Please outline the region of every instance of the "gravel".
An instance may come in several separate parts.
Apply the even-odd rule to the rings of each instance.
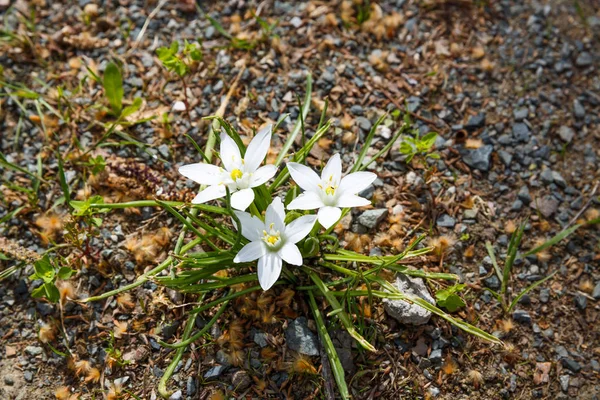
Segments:
[[[409,303],[403,300],[396,300],[384,299],[384,307],[386,312],[392,317],[401,323],[408,325],[422,325],[427,323],[431,316],[431,312],[414,303]],[[397,275],[395,282],[392,284],[401,292],[410,295],[417,296],[434,305],[435,301],[431,296],[422,279],[401,275]]]
[[[374,209],[372,210],[368,210],[362,213],[358,218],[358,222],[362,225],[369,229],[372,229],[378,226],[381,221],[388,215],[388,209]]]
[[[305,317],[300,317],[291,321],[285,331],[285,335],[287,346],[291,349],[299,353],[310,356],[315,356],[319,355],[318,340],[316,334],[312,332],[309,328]]]

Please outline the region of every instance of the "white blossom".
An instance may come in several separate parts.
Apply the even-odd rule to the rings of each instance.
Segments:
[[[248,213],[236,211],[236,215],[240,220],[242,236],[251,241],[241,249],[234,259],[234,263],[249,262],[258,259],[258,279],[263,290],[267,290],[276,282],[280,275],[282,267],[282,260],[292,265],[300,266],[303,262],[302,256],[296,244],[310,233],[317,219],[317,215],[308,215],[299,217],[286,226],[284,222],[285,218],[285,213],[283,204],[279,198],[275,198],[267,208],[264,222],[259,218]]]
[[[292,201],[287,208],[291,210],[295,209],[306,210],[318,209],[318,222],[327,229],[334,225],[341,217],[341,208],[367,206],[371,201],[356,194],[370,186],[377,177],[373,172],[355,172],[342,177],[342,166],[339,154],[334,154],[323,169],[320,177],[311,169],[301,164],[291,162],[286,164],[291,176],[298,185],[305,191]]]
[[[238,210],[246,210],[254,199],[254,193],[252,189],[265,183],[275,175],[278,168],[274,165],[259,166],[266,156],[270,146],[272,130],[272,124],[268,126],[260,130],[250,143],[243,158],[237,145],[234,140],[224,133],[221,134],[220,154],[222,163],[222,167],[204,163],[198,163],[185,165],[179,168],[179,172],[186,177],[200,184],[208,186],[193,199],[191,203],[198,204],[226,196],[226,187],[228,187],[231,194],[231,206]]]

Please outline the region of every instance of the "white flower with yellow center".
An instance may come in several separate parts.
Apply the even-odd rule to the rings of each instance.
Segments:
[[[273,165],[260,166],[267,154],[270,145],[272,130],[272,125],[268,125],[257,133],[248,146],[243,159],[238,147],[234,140],[224,133],[221,134],[220,154],[222,163],[222,167],[204,163],[198,163],[185,165],[179,168],[179,172],[186,177],[202,185],[209,185],[206,189],[202,190],[192,201],[195,205],[226,196],[226,187],[228,187],[231,194],[231,206],[238,210],[246,210],[254,199],[254,193],[252,189],[265,183],[275,175],[277,167]]]
[[[251,241],[241,249],[234,259],[234,263],[249,262],[258,259],[258,279],[263,290],[267,290],[278,280],[282,267],[282,260],[292,265],[300,266],[303,262],[302,256],[296,244],[309,234],[317,218],[314,214],[299,217],[286,226],[284,222],[285,218],[285,213],[283,204],[279,198],[275,198],[267,208],[264,222],[259,218],[244,212],[234,212],[240,220],[242,236]]]
[[[369,200],[359,196],[357,194],[371,185],[377,177],[373,172],[355,172],[342,177],[342,166],[339,154],[335,154],[329,160],[323,169],[320,177],[311,169],[301,164],[290,162],[287,167],[293,180],[305,191],[292,201],[287,208],[291,210],[307,210],[318,209],[318,222],[327,229],[334,225],[341,217],[341,208],[365,206],[370,204]]]

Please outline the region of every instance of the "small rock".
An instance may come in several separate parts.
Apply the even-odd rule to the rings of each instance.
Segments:
[[[9,375],[8,375],[4,377],[4,383],[9,386],[10,386],[14,385],[14,381],[15,382],[13,377]]]
[[[42,347],[36,346],[27,346],[25,349],[25,351],[28,355],[32,356],[36,356],[42,354],[43,350]]]
[[[494,290],[498,289],[502,286],[501,285],[500,281],[496,275],[491,275],[490,277],[485,279],[484,282],[486,286],[487,287]]]
[[[549,184],[553,183],[553,177],[552,172],[549,168],[545,168],[540,174],[540,178],[544,184]]]
[[[515,120],[519,122],[527,118],[529,111],[527,108],[523,107],[522,108],[518,108],[513,111],[513,115]]]
[[[577,308],[583,311],[587,306],[587,297],[581,294],[577,294],[574,298],[574,302]]]
[[[374,209],[372,210],[368,210],[362,213],[358,218],[358,222],[362,225],[370,229],[374,228],[386,217],[388,213],[388,209]]]
[[[243,370],[239,370],[234,373],[231,378],[233,387],[234,387],[234,391],[242,391],[249,387],[252,382],[250,377],[247,372]]]
[[[497,153],[504,165],[508,167],[512,162],[513,155],[508,152],[504,150],[499,150]]]
[[[366,132],[370,131],[372,124],[368,118],[361,116],[356,118],[356,121],[361,129]]]
[[[254,334],[253,341],[257,344],[262,348],[266,347],[268,345],[267,338],[267,334],[264,332],[259,331]]]
[[[175,392],[169,397],[169,400],[181,400],[183,397],[182,391],[180,390],[179,390]]]
[[[581,67],[586,67],[592,65],[593,61],[593,59],[590,53],[586,52],[581,52],[578,56],[575,62],[576,66]]]
[[[447,214],[442,214],[436,221],[437,226],[441,227],[452,228],[454,227],[456,223],[455,219]]]
[[[568,375],[561,375],[559,378],[561,388],[563,392],[567,392],[569,387],[569,382],[570,376]]]
[[[197,390],[195,377],[189,376],[187,380],[186,387],[188,397],[189,396],[193,396],[196,392]]]
[[[573,129],[567,126],[562,125],[559,129],[559,135],[562,140],[567,143],[570,143],[573,139],[575,135],[575,133]]]
[[[575,99],[573,103],[573,112],[576,118],[581,119],[585,118],[586,113],[585,109],[581,102],[579,100]]]
[[[429,360],[435,365],[440,365],[442,361],[442,350],[440,349],[436,349],[432,351],[429,356]]]
[[[544,288],[540,290],[540,301],[545,304],[546,302],[547,304],[550,298],[550,290],[546,288]]]
[[[470,167],[484,172],[489,170],[490,166],[490,160],[493,149],[493,145],[485,145],[475,149],[463,149],[461,152],[464,162]]]
[[[25,380],[25,381],[30,383],[33,382],[33,373],[30,371],[25,371],[23,375]]]
[[[578,373],[582,368],[580,364],[576,361],[570,358],[562,358],[561,361],[562,365],[566,368],[573,372]]]
[[[305,317],[298,317],[298,318],[290,322],[285,331],[285,335],[287,346],[291,349],[305,355],[314,356],[319,355],[318,342],[316,335],[309,328]]]
[[[513,313],[513,319],[518,322],[528,325],[530,325],[532,321],[531,317],[527,311],[523,310],[515,310]]]
[[[220,376],[224,371],[226,367],[221,365],[216,365],[210,369],[205,373],[204,378],[207,379],[216,378]]]
[[[416,304],[412,304],[402,300],[396,300],[384,299],[384,307],[386,312],[392,317],[401,323],[409,325],[422,325],[428,322],[431,316],[431,312]],[[420,297],[430,303],[435,305],[435,301],[431,296],[427,288],[422,279],[409,277],[404,275],[397,275],[396,280],[393,284],[400,292],[409,295]]]
[[[290,20],[290,23],[296,28],[300,28],[298,27],[302,26],[302,19],[296,16]]]
[[[600,299],[600,280],[595,286],[592,293],[592,297],[597,300]]]
[[[519,190],[517,197],[526,204],[530,204],[532,200],[529,189],[527,185],[523,185]]]
[[[473,116],[470,117],[468,121],[465,125],[465,129],[470,130],[472,130],[483,127],[485,125],[485,121],[486,117],[485,113],[478,113],[477,115]]]
[[[559,202],[554,196],[548,195],[540,199],[530,205],[533,208],[538,210],[544,217],[549,218],[558,210]]]
[[[530,138],[530,130],[528,126],[524,123],[521,122],[513,124],[512,133],[515,140],[523,142],[528,142]]]

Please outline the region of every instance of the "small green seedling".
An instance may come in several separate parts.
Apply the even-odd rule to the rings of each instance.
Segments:
[[[464,301],[457,293],[461,291],[465,288],[465,284],[457,284],[444,289],[440,290],[435,293],[436,301],[439,306],[447,309],[448,311],[453,312],[465,306],[466,304]]]
[[[40,298],[44,297],[53,303],[57,303],[60,299],[60,294],[56,284],[56,280],[66,280],[76,273],[76,271],[66,266],[60,267],[54,266],[47,255],[46,255],[34,263],[34,273],[28,278],[31,280],[41,279],[43,281],[42,285],[32,291],[31,295],[35,298]]]
[[[399,152],[407,156],[406,161],[407,164],[411,162],[416,155],[424,158],[439,159],[440,155],[435,152],[430,152],[433,146],[437,137],[437,132],[431,132],[421,137],[417,128],[413,130],[413,136],[405,136],[401,139]],[[405,124],[410,126],[411,123],[408,112],[405,115]]]

